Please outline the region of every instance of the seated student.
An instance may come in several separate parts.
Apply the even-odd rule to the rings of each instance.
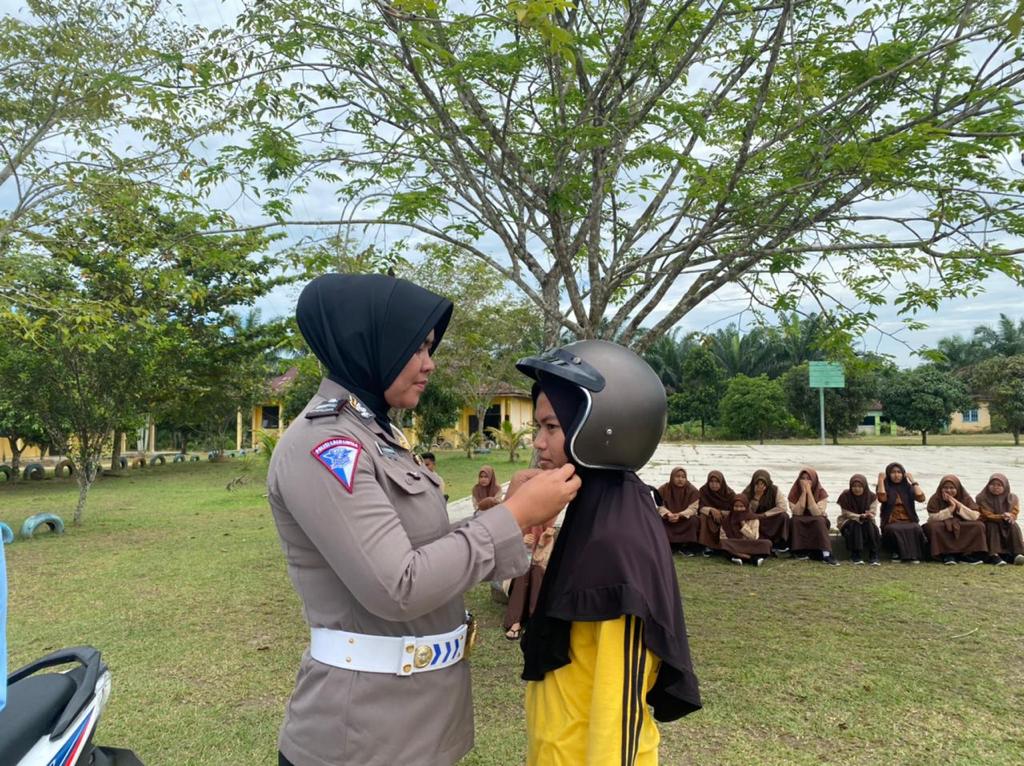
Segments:
[[[660,504],[658,510],[664,524],[666,535],[671,547],[675,551],[680,551],[689,556],[693,555],[693,548],[699,547],[700,520],[698,516],[699,500],[699,491],[688,480],[687,471],[682,467],[675,467],[670,474],[669,481],[656,490],[656,497],[660,497]]]
[[[894,560],[917,564],[924,558],[927,542],[916,511],[915,502],[922,502],[926,499],[919,485],[901,464],[893,462],[887,466],[885,472],[879,474],[876,493],[881,506],[880,515],[883,546],[891,553]]]
[[[968,563],[980,564],[988,552],[984,522],[978,520],[980,516],[975,500],[971,498],[955,475],[948,475],[943,477],[927,504],[928,517],[927,532],[932,559],[942,560],[945,565],[956,565],[959,556]]]
[[[826,514],[828,492],[821,486],[816,470],[804,466],[788,495],[789,507],[792,514],[790,525],[790,542],[791,556],[804,561],[813,555],[827,565],[838,566],[839,562],[832,556],[829,532],[830,522]]]
[[[446,484],[443,478],[438,473],[436,467],[436,457],[434,453],[430,452],[424,452],[421,456],[424,467],[437,476],[440,482],[440,487],[445,500],[447,502],[449,498],[446,489]]]
[[[866,555],[872,566],[880,566],[879,555],[881,533],[875,522],[877,507],[877,499],[874,492],[869,491],[867,478],[859,473],[851,477],[848,488],[842,492],[836,502],[841,510],[837,524],[855,565],[862,565]]]
[[[767,470],[759,469],[753,473],[750,482],[742,494],[748,499],[750,510],[758,515],[760,536],[771,541],[773,554],[789,550],[790,520],[786,504],[786,498],[777,486],[773,484],[770,474]]]
[[[759,567],[765,558],[772,554],[772,542],[767,539],[760,539],[760,520],[756,514],[750,510],[748,500],[744,494],[735,495],[732,510],[725,515],[721,525],[720,540],[720,547],[734,564],[742,565],[745,561],[750,562]]]
[[[519,639],[522,626],[535,611],[545,570],[553,545],[555,535],[554,518],[547,525],[530,527],[524,535],[523,542],[531,552],[530,568],[526,573],[512,580],[509,589],[508,602],[503,623],[506,638],[513,641]]]
[[[583,341],[518,362],[519,369],[534,378],[535,417],[540,426],[534,444],[541,468],[556,468],[571,460],[583,480],[579,494],[569,503],[544,576],[539,602],[522,633],[529,766],[620,764],[624,766],[654,766],[660,736],[654,721],[672,721],[702,707],[693,673],[676,574],[651,492],[636,473],[656,450],[665,423],[665,390],[657,376],[634,352],[606,341]]]
[[[704,556],[710,556],[714,550],[720,550],[720,533],[723,514],[731,511],[736,494],[728,485],[722,472],[713,470],[708,473],[706,483],[699,489],[699,504],[698,509],[700,528],[698,534],[698,541],[703,548]]]
[[[472,489],[472,503],[475,511],[483,511],[491,508],[501,503],[501,487],[497,480],[493,467],[485,464],[478,473],[478,481]]]
[[[1018,497],[1010,492],[1010,486],[1005,474],[993,474],[985,488],[976,497],[976,503],[986,530],[987,543],[990,563],[1003,565],[1010,561],[1018,565],[1024,565],[1024,542],[1017,520],[1020,509],[1020,503]]]

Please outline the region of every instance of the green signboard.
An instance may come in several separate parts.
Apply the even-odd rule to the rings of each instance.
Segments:
[[[845,379],[843,367],[840,363],[820,362],[813,361],[809,363],[809,387],[814,388],[845,388]]]

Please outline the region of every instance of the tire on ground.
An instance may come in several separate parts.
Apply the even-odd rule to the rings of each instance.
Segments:
[[[156,455],[149,459],[149,466],[164,465],[166,461],[164,455]]]
[[[30,463],[25,468],[23,472],[23,479],[42,480],[45,476],[45,467],[40,463]]]
[[[10,544],[14,541],[15,537],[13,530],[6,524],[0,521],[0,539],[4,545]]]
[[[74,463],[68,459],[61,459],[56,465],[54,469],[54,477],[63,477],[65,469],[67,470],[67,476],[70,477],[75,476],[76,470]]]
[[[0,465],[0,476],[2,476],[5,481],[11,481],[13,477],[13,472],[10,466],[4,465]]]
[[[64,523],[60,517],[50,513],[41,513],[30,516],[26,519],[22,525],[20,533],[23,538],[32,538],[37,530],[41,527],[46,526],[53,534],[63,534],[64,530]]]

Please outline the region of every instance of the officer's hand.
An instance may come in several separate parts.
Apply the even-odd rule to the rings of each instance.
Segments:
[[[576,495],[581,485],[579,477],[575,475],[575,468],[570,463],[560,468],[541,472],[524,482],[505,503],[521,528],[542,524],[557,515]]]
[[[541,473],[543,469],[535,468],[531,468],[521,470],[516,472],[511,480],[505,495],[506,500],[522,487],[529,479]]]

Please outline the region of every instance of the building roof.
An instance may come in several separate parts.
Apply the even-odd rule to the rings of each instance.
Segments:
[[[270,392],[276,394],[281,392],[291,384],[295,380],[298,375],[298,368],[293,366],[288,369],[284,373],[273,378],[269,381],[268,385]]]
[[[521,398],[532,398],[529,389],[525,389],[506,383],[501,383],[491,390],[492,395],[495,397],[503,396]]]

